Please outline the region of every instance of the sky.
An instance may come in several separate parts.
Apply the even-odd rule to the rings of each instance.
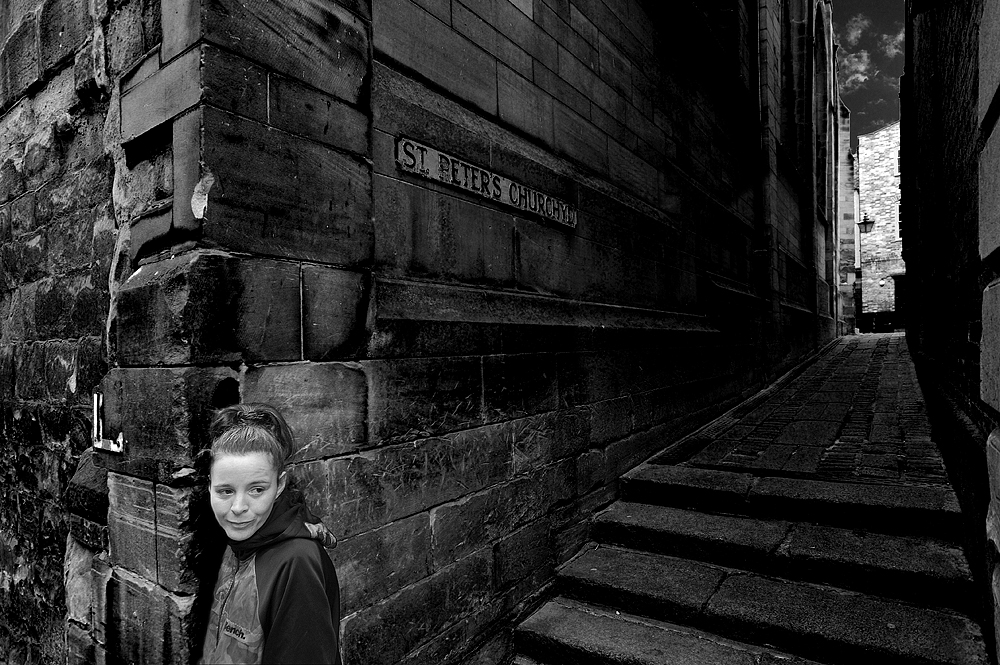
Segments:
[[[899,119],[899,102],[898,98],[899,78],[903,71],[904,53],[904,0],[832,0],[835,40],[839,43],[838,58],[840,91],[841,97],[851,112],[852,136],[852,150],[857,148],[857,136],[874,131]]]

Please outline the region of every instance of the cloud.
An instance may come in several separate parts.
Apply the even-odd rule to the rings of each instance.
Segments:
[[[879,40],[879,48],[885,56],[891,59],[903,54],[904,34],[904,29],[900,28],[899,32],[894,35],[882,34]]]
[[[856,53],[843,53],[838,57],[839,81],[841,92],[847,93],[864,86],[871,76],[878,73],[873,68],[868,50],[861,50]]]
[[[857,45],[862,36],[863,32],[871,26],[871,20],[863,14],[859,13],[848,20],[846,27],[846,32],[844,40],[848,46],[853,47]]]

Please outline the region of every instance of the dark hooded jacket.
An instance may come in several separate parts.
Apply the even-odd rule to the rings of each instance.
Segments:
[[[313,663],[340,665],[339,646],[339,586],[334,566],[324,547],[334,547],[336,540],[323,524],[309,512],[298,492],[288,489],[278,497],[265,524],[246,541],[229,541],[216,586],[202,660],[207,665],[230,663],[248,664]]]

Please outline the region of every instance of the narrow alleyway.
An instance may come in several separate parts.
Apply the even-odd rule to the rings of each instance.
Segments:
[[[595,518],[591,545],[560,570],[556,596],[518,628],[519,663],[780,663],[988,663],[979,625],[974,620],[977,599],[967,561],[958,545],[962,517],[931,430],[915,371],[903,334],[843,337],[794,378],[762,392],[692,436],[631,472],[622,480],[621,499]]]

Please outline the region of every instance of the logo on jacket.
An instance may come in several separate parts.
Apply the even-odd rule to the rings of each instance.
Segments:
[[[248,631],[242,627],[227,618],[223,626],[223,632],[228,635],[239,641],[246,643],[248,636]]]

